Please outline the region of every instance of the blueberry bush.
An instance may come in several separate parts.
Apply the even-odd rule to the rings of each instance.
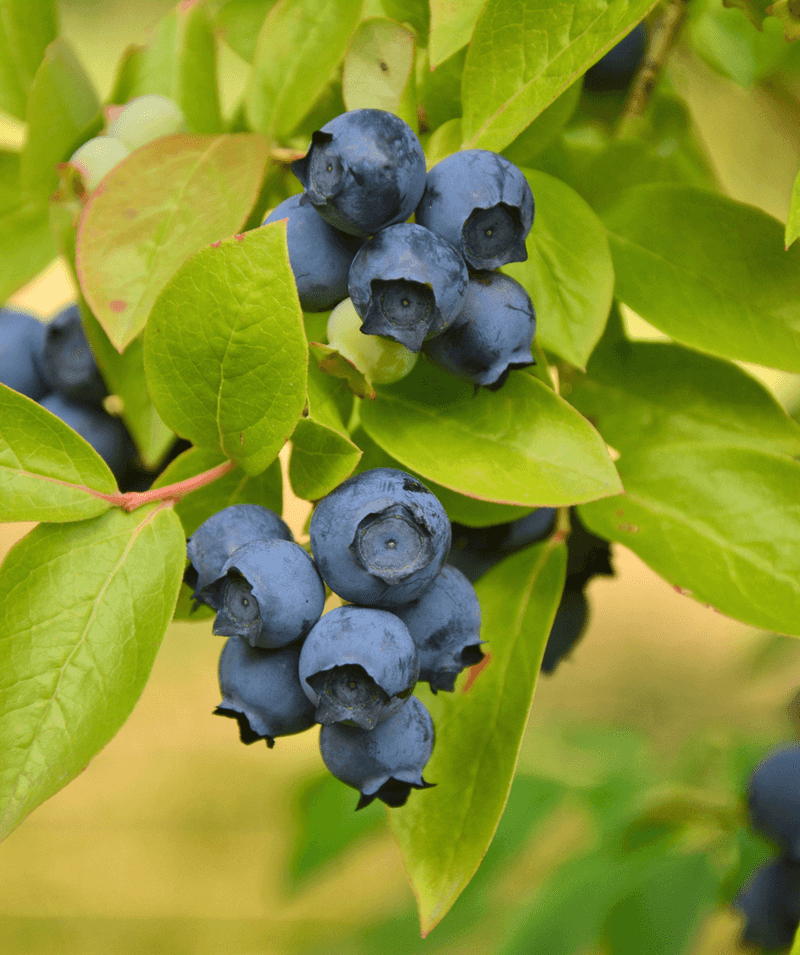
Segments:
[[[790,2],[651,0],[494,0],[456,4],[433,0],[189,0],[165,15],[146,44],[126,49],[106,103],[60,28],[57,0],[6,0],[0,30],[0,109],[26,124],[21,149],[0,151],[0,302],[11,298],[60,256],[74,277],[78,300],[47,321],[7,303],[0,311],[0,521],[36,523],[0,565],[0,839],[77,776],[118,731],[139,699],[170,621],[195,621],[221,635],[218,714],[235,720],[242,743],[292,746],[291,736],[316,728],[331,783],[297,827],[296,852],[313,854],[313,820],[345,790],[362,823],[341,822],[342,840],[361,833],[384,802],[427,935],[466,889],[475,894],[515,850],[503,811],[527,832],[572,785],[598,807],[613,803],[592,853],[570,860],[519,913],[497,951],[573,955],[599,943],[612,953],[684,953],[700,916],[717,903],[740,911],[743,943],[770,950],[790,947],[800,921],[800,765],[797,744],[736,755],[724,805],[692,787],[703,756],[687,753],[684,777],[665,791],[648,756],[626,743],[600,767],[547,778],[518,772],[517,762],[538,679],[552,680],[585,633],[588,582],[613,573],[612,545],[625,545],[682,595],[757,629],[800,638],[800,425],[743,363],[800,373],[800,174],[785,223],[725,194],[665,68],[672,54],[699,57],[742,86],[778,74],[799,77],[800,8]],[[220,43],[247,63],[247,82],[233,112],[221,108],[216,65]],[[295,539],[283,519],[283,481],[314,508],[306,534]],[[663,341],[634,340],[627,325],[632,312],[663,333]],[[714,855],[696,835],[715,826]],[[617,770],[634,761],[637,781]]]

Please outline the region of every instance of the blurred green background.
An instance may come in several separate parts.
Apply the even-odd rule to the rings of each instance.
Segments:
[[[728,897],[770,849],[740,826],[741,785],[759,755],[794,733],[788,707],[800,684],[800,643],[754,631],[676,593],[627,550],[614,547],[615,580],[597,579],[588,587],[592,613],[588,632],[572,657],[539,684],[508,809],[479,875],[438,928],[421,941],[412,897],[380,803],[354,815],[357,794],[327,777],[318,754],[316,731],[278,741],[274,750],[239,745],[235,723],[210,716],[219,700],[215,669],[222,642],[211,635],[209,622],[170,627],[143,697],[121,732],[77,780],[31,815],[0,849],[0,951],[5,955],[93,955],[145,951],[167,955],[295,955],[499,951],[526,924],[567,922],[575,908],[590,906],[624,853],[635,861],[651,845],[692,849],[700,867],[668,867],[652,892],[617,905],[599,948],[575,949],[576,955],[620,955],[643,952],[737,953],[738,919],[703,882],[709,869],[729,874]],[[688,102],[698,135],[724,191],[784,219],[800,155],[800,72],[758,75],[766,55],[721,42],[731,24],[706,3],[689,26],[691,39],[703,57],[685,47],[673,56],[669,79]],[[63,30],[107,96],[116,62],[127,44],[141,41],[170,3],[159,0],[70,0],[61,4]],[[14,298],[46,315],[74,296],[66,270],[57,265]],[[245,63],[221,44],[222,103],[229,114],[244,84]],[[659,936],[658,920],[685,919],[688,948],[648,947]],[[797,377],[752,368],[787,405],[799,396]],[[0,140],[18,145],[25,131],[21,125],[0,116]],[[287,497],[287,520],[300,535],[307,505]],[[0,527],[1,556],[31,525]],[[661,337],[637,317],[627,312],[628,331],[636,337]]]

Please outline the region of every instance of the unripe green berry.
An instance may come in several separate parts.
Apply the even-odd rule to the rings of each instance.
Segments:
[[[173,100],[158,94],[147,94],[134,99],[124,106],[109,125],[108,135],[118,138],[132,151],[156,139],[176,133],[186,131],[187,125],[182,109]]]
[[[70,161],[80,172],[83,177],[87,190],[92,192],[108,172],[129,155],[130,151],[126,145],[116,138],[108,136],[100,136],[89,140],[80,147],[72,156]]]
[[[347,298],[334,308],[329,317],[327,328],[328,343],[350,361],[373,383],[391,384],[400,380],[410,373],[418,357],[403,345],[381,336],[364,334],[361,330],[362,322],[353,305],[351,299]]]

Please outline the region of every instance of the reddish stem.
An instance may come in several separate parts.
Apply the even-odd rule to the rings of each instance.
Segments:
[[[180,500],[187,494],[218,479],[234,468],[235,464],[231,459],[214,468],[180,482],[143,492],[134,491],[115,494],[106,494],[86,488],[93,495],[129,512],[154,501],[170,502],[174,503]]]

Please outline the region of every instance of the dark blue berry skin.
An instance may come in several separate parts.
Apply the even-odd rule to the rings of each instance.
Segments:
[[[748,804],[753,825],[761,834],[777,843],[788,857],[800,863],[800,743],[796,743],[772,752],[760,763],[751,776],[748,788]]]
[[[412,696],[401,710],[369,731],[339,723],[323,726],[320,735],[320,751],[327,769],[338,779],[361,793],[356,809],[363,809],[377,798],[390,807],[398,807],[405,804],[412,789],[424,789],[435,785],[425,781],[422,773],[432,753],[434,742],[434,729],[432,720],[426,708],[416,697]]]
[[[218,611],[212,630],[220,636],[242,636],[251,646],[266,649],[280,648],[304,637],[321,616],[325,600],[325,589],[314,562],[302,547],[292,541],[274,540],[255,540],[238,548],[223,566],[220,577],[206,589],[206,602]]]
[[[414,353],[419,352],[425,339],[438,335],[454,322],[464,305],[468,286],[468,274],[465,262],[453,246],[420,225],[402,223],[387,228],[365,243],[354,259],[349,274],[348,291],[356,311],[362,319],[362,332],[384,336],[400,343]]]
[[[303,311],[328,311],[348,296],[347,284],[350,266],[363,241],[336,230],[318,214],[311,203],[302,195],[294,195],[283,201],[264,220],[263,225],[287,218],[287,242],[290,261]]]
[[[10,308],[0,308],[0,382],[20,393],[36,401],[42,398],[48,389],[39,367],[44,340],[45,325],[30,314]]]
[[[585,631],[588,613],[587,600],[582,590],[564,589],[551,629],[545,649],[540,669],[547,674],[552,674],[560,662],[570,654]]]
[[[346,480],[317,504],[310,523],[311,548],[323,579],[333,591],[345,600],[361,605],[391,609],[416,599],[432,582],[441,569],[451,544],[450,523],[444,508],[432,492],[409,474],[394,468],[374,468]]]
[[[187,554],[195,574],[187,574],[187,581],[195,592],[195,600],[205,603],[203,591],[222,575],[223,567],[237,548],[256,540],[294,540],[291,530],[280,517],[270,509],[255,504],[240,504],[227,507],[208,518],[195,532],[187,542]]]
[[[624,92],[630,85],[645,55],[648,37],[646,23],[640,23],[585,73],[584,88],[593,92]]]
[[[302,644],[299,667],[301,684],[310,701],[314,704],[316,720],[324,724],[342,722],[369,730],[401,709],[411,694],[419,676],[419,664],[416,646],[404,623],[390,611],[352,606],[332,609],[318,621]]]
[[[769,950],[787,949],[792,943],[800,921],[800,866],[785,859],[778,859],[765,864],[757,870],[737,896],[733,904],[744,916],[745,925],[742,937],[743,942]]]
[[[425,157],[417,136],[403,120],[391,113],[376,109],[360,109],[342,113],[313,134],[309,151],[305,157],[292,163],[292,170],[303,185],[305,194],[323,218],[336,228],[349,234],[363,237],[374,235],[387,226],[406,221],[412,215],[425,189]]]
[[[135,452],[131,439],[123,423],[100,408],[73,402],[58,393],[51,393],[40,400],[41,405],[72,428],[89,443],[106,463],[115,476],[119,476],[134,456]]]
[[[70,305],[54,317],[46,326],[41,363],[44,375],[51,388],[73,401],[100,406],[108,391],[97,366],[95,358],[84,331],[79,310],[76,305]]]
[[[300,652],[299,647],[293,646],[272,650],[252,648],[245,640],[234,635],[226,641],[219,662],[219,681],[222,700],[214,714],[237,719],[241,741],[247,745],[263,738],[271,749],[274,745],[275,737],[297,734],[315,725],[314,708],[306,696],[300,684],[298,668]]]
[[[534,363],[531,350],[536,328],[535,310],[525,289],[513,279],[501,273],[484,271],[471,274],[465,304],[455,322],[442,334],[424,343],[423,350],[429,359],[459,377],[489,388],[499,388],[505,381],[511,370],[525,367]]]
[[[429,588],[416,600],[393,611],[406,626],[417,648],[420,665],[419,679],[428,682],[432,691],[443,690],[453,692],[457,675],[466,668],[479,663],[483,656],[480,646],[481,611],[476,593],[468,579],[457,569],[446,564]]]
[[[503,558],[547,537],[551,534],[555,524],[556,508],[543,507],[535,509],[525,516],[516,520],[486,527],[472,527],[452,522],[452,546],[447,562],[459,569],[472,583]]]
[[[440,235],[460,251],[471,270],[494,270],[507,263],[524,261],[528,258],[525,243],[534,219],[534,200],[530,186],[519,168],[498,153],[479,149],[471,149],[454,153],[439,162],[428,172],[425,190],[416,211],[415,222]]]

